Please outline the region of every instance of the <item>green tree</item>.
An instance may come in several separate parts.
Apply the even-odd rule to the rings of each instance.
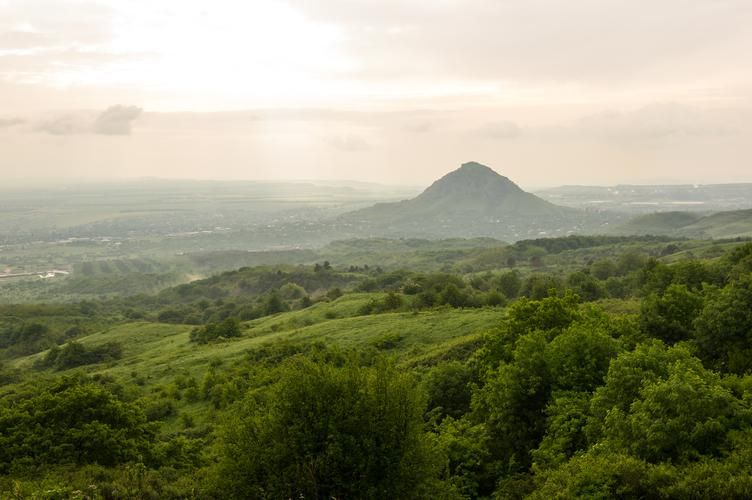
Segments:
[[[691,359],[692,355],[685,346],[679,345],[667,349],[665,345],[659,340],[653,340],[636,346],[634,351],[622,353],[612,360],[609,366],[604,385],[597,388],[591,401],[590,415],[586,431],[588,436],[589,442],[594,443],[602,439],[603,423],[608,414],[617,410],[623,413],[627,413],[633,402],[638,399],[643,385],[668,377],[669,367],[674,363]]]
[[[500,275],[498,279],[498,289],[508,298],[516,298],[518,295],[522,286],[522,281],[520,277],[520,273],[517,271],[509,271]]]
[[[585,430],[589,409],[590,393],[571,391],[561,391],[553,394],[551,401],[545,409],[546,418],[545,435],[537,449],[532,452],[534,467],[538,469],[547,469],[563,464],[577,452],[587,448],[588,442]]]
[[[242,498],[423,498],[430,495],[426,489],[438,474],[422,423],[423,399],[412,379],[386,362],[379,363],[375,368],[361,368],[350,362],[344,368],[294,357],[286,366],[279,383],[261,401],[250,396],[228,424],[222,443],[222,459],[217,470],[217,488],[225,497]]]
[[[706,456],[719,456],[727,447],[728,431],[743,423],[740,404],[727,388],[723,387],[719,375],[704,369],[698,359],[688,359],[669,365],[667,377],[642,385],[638,397],[625,412],[615,407],[606,417],[604,424],[604,434],[607,442],[618,450],[624,450],[649,462],[656,463],[666,461],[682,463]]]
[[[155,429],[147,423],[144,414],[136,405],[122,401],[106,388],[81,377],[59,379],[53,384],[20,400],[3,402],[0,406],[0,467],[0,473],[32,467],[54,464],[96,464],[111,466],[137,460],[141,456],[148,459]]]
[[[603,383],[612,358],[616,356],[619,349],[617,341],[612,338],[604,331],[589,324],[572,324],[566,331],[554,338],[546,348],[546,361],[554,390],[575,391],[592,391]]]
[[[428,398],[428,410],[439,420],[447,416],[459,418],[470,410],[471,396],[470,383],[475,381],[475,375],[473,371],[467,364],[456,361],[451,361],[438,364],[425,375],[423,382]]]
[[[700,315],[696,318],[694,340],[699,349],[699,356],[714,369],[736,373],[744,373],[752,368],[752,276],[746,276],[729,284],[717,293],[710,296],[707,300]]]
[[[652,337],[657,337],[670,345],[680,341],[689,339],[693,331],[693,323],[703,307],[703,298],[698,294],[689,290],[686,285],[671,284],[662,295],[652,294],[642,300],[640,312],[640,325],[643,332]]]
[[[592,276],[582,271],[578,271],[569,275],[567,279],[567,287],[571,289],[584,300],[588,301],[592,301],[602,297],[605,295],[604,291],[600,283]]]

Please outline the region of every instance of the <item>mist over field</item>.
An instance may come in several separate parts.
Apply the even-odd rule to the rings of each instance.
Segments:
[[[351,499],[748,498],[752,487],[752,113],[752,3],[745,1],[487,0],[275,0],[236,1],[0,0],[0,498],[79,499]]]

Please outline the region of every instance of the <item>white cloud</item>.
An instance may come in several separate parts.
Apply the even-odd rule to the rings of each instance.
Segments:
[[[87,112],[67,113],[40,120],[36,123],[33,129],[38,132],[42,132],[53,135],[96,134],[103,135],[130,135],[132,124],[142,113],[142,109],[135,106],[127,106],[117,105],[110,107],[98,114]]]

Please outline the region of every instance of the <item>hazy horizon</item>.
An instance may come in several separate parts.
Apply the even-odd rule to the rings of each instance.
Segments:
[[[133,1],[99,0],[0,0],[0,176],[3,183],[48,179],[122,179],[147,177],[231,180],[348,180],[423,187],[466,161],[480,161],[529,190],[562,185],[673,184],[752,182],[752,67],[746,62],[752,50],[752,3],[741,0],[719,2],[670,0],[657,5],[623,0],[566,2],[552,0],[500,2],[446,0],[442,2],[265,0],[249,3],[157,0],[146,5]]]

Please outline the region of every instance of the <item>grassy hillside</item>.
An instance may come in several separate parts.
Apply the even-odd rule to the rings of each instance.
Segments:
[[[696,213],[684,212],[663,212],[640,216],[616,227],[611,231],[615,234],[636,235],[664,235],[676,237],[703,238],[727,238],[748,237],[752,236],[752,210],[739,210],[722,212],[704,216]]]
[[[688,212],[673,211],[671,212],[662,212],[638,216],[623,224],[613,228],[612,232],[616,234],[633,235],[665,235],[674,234],[682,228],[690,225],[702,219],[702,215]]]
[[[395,313],[367,316],[355,316],[359,307],[372,298],[372,293],[343,297],[331,304],[318,304],[309,310],[292,312],[244,323],[242,337],[235,339],[202,345],[189,342],[190,325],[177,325],[141,322],[118,325],[78,339],[82,343],[89,346],[103,345],[109,342],[121,342],[124,356],[116,363],[89,366],[88,371],[128,379],[132,371],[149,381],[149,385],[170,382],[176,373],[188,374],[199,377],[212,362],[234,362],[243,359],[249,350],[277,342],[313,343],[319,342],[344,348],[374,348],[388,351],[405,359],[425,355],[449,341],[488,330],[500,321],[503,313],[497,309],[465,310],[446,309],[413,313]],[[8,363],[9,368],[30,369],[45,353],[18,358]]]

